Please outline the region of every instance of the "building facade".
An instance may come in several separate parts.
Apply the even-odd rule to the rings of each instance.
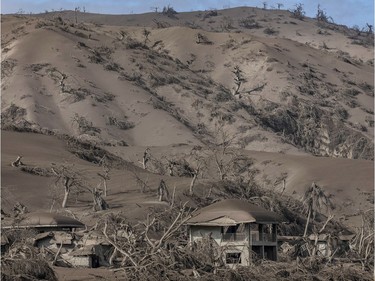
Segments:
[[[262,259],[277,260],[277,225],[280,221],[279,216],[258,206],[249,203],[243,200],[225,200],[213,204],[202,209],[195,213],[192,218],[188,221],[190,242],[192,244],[197,243],[203,239],[209,238],[215,245],[218,249],[224,263],[229,266],[233,267],[237,265],[250,265],[253,259],[258,258]]]

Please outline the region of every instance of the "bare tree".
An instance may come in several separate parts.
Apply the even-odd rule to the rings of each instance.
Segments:
[[[158,11],[159,7],[154,6],[150,8],[150,9],[156,13],[158,13]]]
[[[284,6],[282,3],[277,3],[277,6],[279,10]]]
[[[77,25],[78,21],[78,16],[77,15],[79,11],[80,13],[80,7],[75,7],[75,22]]]
[[[326,12],[322,9],[321,10],[320,3],[317,8],[317,12],[316,19],[321,22],[330,23],[328,22],[333,22],[333,18],[328,16],[327,16]]]
[[[213,143],[208,146],[211,156],[216,166],[219,177],[220,180],[224,180],[227,178],[230,171],[233,167],[233,165],[238,157],[238,155],[232,150],[230,148],[234,142],[235,136],[231,135],[224,127],[224,123],[218,123],[215,127],[214,135],[214,139]]]
[[[263,2],[262,5],[263,3],[263,10],[266,10],[267,8],[267,2]]]
[[[72,190],[72,188],[78,188],[82,187],[82,179],[79,173],[75,172],[73,167],[71,165],[71,167],[64,165],[57,166],[53,164],[51,168],[52,171],[56,178],[55,184],[59,183],[63,186],[64,190],[64,197],[62,203],[62,208],[66,208],[66,203],[67,205],[68,198]]]
[[[165,197],[165,201],[169,201],[169,191],[167,186],[164,180],[162,179],[159,184],[158,191],[158,196],[160,203]]]
[[[145,27],[142,32],[142,34],[144,37],[144,44],[146,45],[148,41],[150,41],[148,38],[151,33],[152,32],[147,29]]]
[[[153,212],[148,214],[146,220],[141,222],[136,225],[131,225],[123,215],[119,214],[116,215],[112,214],[107,215],[98,225],[109,243],[116,249],[111,257],[113,261],[115,256],[122,258],[121,265],[127,276],[134,280],[150,280],[150,276],[158,276],[158,279],[164,279],[173,269],[177,260],[185,259],[184,247],[180,247],[177,241],[181,238],[183,231],[183,226],[190,217],[191,210],[187,208],[185,204],[166,209],[164,212]],[[160,238],[156,239],[154,233],[158,233]]]
[[[150,152],[149,154],[150,148],[146,148],[146,150],[144,152],[142,160],[143,169],[147,169],[147,164],[150,159]]]
[[[174,8],[169,5],[168,6],[164,6],[162,12],[163,15],[166,15],[171,18],[176,18],[176,14],[178,14],[174,9]]]
[[[235,69],[231,72],[234,74],[234,82],[236,86],[234,89],[234,91],[233,95],[239,95],[239,97],[241,97],[240,92],[240,88],[243,83],[246,82],[246,79],[245,79],[242,71],[238,65],[237,65],[233,68]]]
[[[109,174],[110,170],[109,166],[105,163],[101,166],[103,167],[103,172],[101,173],[97,173],[97,174],[102,180],[103,185],[104,189],[104,197],[108,196],[107,195],[107,181],[111,179],[110,178]]]
[[[148,184],[149,175],[148,174],[145,180],[138,175],[135,171],[132,171],[132,173],[135,179],[138,186],[140,186],[140,189],[142,193],[144,193],[148,190],[150,190],[150,186]]]
[[[292,17],[296,18],[300,20],[303,20],[305,16],[305,12],[303,6],[303,4],[299,3],[295,5],[296,8],[295,9],[291,11],[292,15]]]
[[[325,193],[323,189],[314,182],[313,182],[311,186],[306,190],[304,195],[303,198],[303,204],[307,210],[308,214],[308,215],[303,236],[306,237],[309,224],[312,215],[314,219],[315,217],[317,212],[321,210],[322,207],[325,207],[326,209],[330,209],[333,207],[332,203],[329,198]]]
[[[107,203],[102,197],[102,195],[103,191],[96,188],[94,188],[91,192],[93,196],[94,206],[93,204],[93,209],[94,211],[101,210],[105,210],[109,209],[109,205]]]
[[[350,247],[351,251],[355,253],[360,260],[362,264],[363,269],[370,268],[373,272],[374,252],[374,209],[370,209],[366,211],[361,211],[361,226],[356,229],[355,235],[350,242]]]
[[[368,35],[373,34],[373,25],[371,25],[367,23],[366,22],[367,29],[367,33]]]
[[[207,164],[206,159],[204,156],[200,155],[198,150],[194,149],[193,149],[190,154],[193,159],[192,160],[193,163],[189,164],[192,169],[192,179],[189,188],[189,194],[192,195],[194,194],[194,189],[195,183],[198,177],[202,172],[203,170],[207,168]]]

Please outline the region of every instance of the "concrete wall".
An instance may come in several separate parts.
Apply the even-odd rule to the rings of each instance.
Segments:
[[[85,267],[92,268],[92,256],[74,256],[69,259],[69,262],[73,265],[79,267]]]
[[[215,240],[219,246],[221,243],[221,227],[219,226],[191,226],[190,228],[190,232],[191,242],[198,240],[211,234],[211,238]]]
[[[201,239],[210,235],[213,240],[220,246],[223,252],[223,259],[226,264],[226,253],[241,253],[241,261],[240,265],[249,265],[251,260],[250,256],[249,231],[249,225],[245,225],[245,239],[238,241],[222,241],[221,226],[190,226],[190,241],[192,242],[197,241]],[[239,264],[228,264],[229,267],[234,267]]]
[[[245,224],[243,239],[225,240],[222,239],[221,226],[190,226],[190,242],[196,241],[210,235],[213,240],[220,246],[223,252],[223,260],[226,261],[226,253],[241,253],[241,261],[240,265],[250,265],[251,262],[252,246],[257,246],[259,249],[261,257],[268,258],[272,260],[277,260],[277,240],[276,225],[272,225],[272,235],[267,235],[275,238],[271,240],[266,239],[266,234],[260,234],[259,231],[254,231],[254,229],[262,229],[266,226],[252,223],[253,224]],[[256,234],[257,240],[253,241],[250,233]],[[230,263],[229,267],[235,267],[236,265]]]

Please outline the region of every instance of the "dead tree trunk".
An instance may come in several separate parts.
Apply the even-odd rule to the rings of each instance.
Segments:
[[[144,151],[142,165],[143,163],[143,169],[147,169],[147,162],[148,162],[150,158],[149,151],[150,149],[148,148]]]
[[[198,174],[195,170],[191,183],[190,184],[189,191],[189,195],[193,195],[194,191],[194,187],[196,180],[198,176]]]
[[[25,165],[21,162],[22,156],[18,156],[16,160],[13,162],[11,162],[11,166],[14,167],[18,167],[22,165]]]
[[[71,188],[70,182],[70,178],[68,177],[64,179],[64,198],[62,204],[62,208],[66,208],[66,206],[69,194],[70,194],[70,186]]]
[[[108,203],[103,199],[101,195],[102,195],[102,191],[95,188],[96,189],[92,190],[93,198],[94,203],[93,208],[94,211],[101,210],[107,210],[109,207]]]
[[[75,172],[73,168],[69,168],[63,165],[59,167],[51,167],[52,172],[54,173],[57,178],[55,184],[62,181],[62,185],[64,189],[64,196],[62,204],[62,208],[66,208],[67,202],[70,194],[73,187],[79,188],[82,187],[82,181],[81,181],[79,173]]]
[[[104,173],[96,173],[102,178],[103,182],[104,192],[104,197],[108,196],[107,195],[107,180],[110,180],[110,176],[109,175],[110,169],[108,168],[104,168]]]
[[[164,196],[166,200],[164,201],[169,201],[169,192],[167,187],[164,181],[165,180],[161,180],[158,188],[158,194],[160,203],[162,201],[163,201]]]
[[[169,161],[168,164],[168,171],[170,176],[173,176],[174,174],[174,168],[176,164],[174,161]]]
[[[114,250],[109,259],[109,265],[112,266],[113,266],[113,261],[115,257],[116,257],[118,252],[117,248],[114,248]]]

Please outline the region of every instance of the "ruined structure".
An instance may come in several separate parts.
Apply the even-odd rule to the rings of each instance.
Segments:
[[[215,242],[225,264],[232,267],[238,265],[249,265],[253,259],[257,257],[263,259],[277,260],[277,232],[276,227],[281,219],[277,214],[243,200],[236,200],[226,200],[218,202],[197,211],[187,223],[189,228],[190,243],[194,244],[203,238],[208,237]]]

